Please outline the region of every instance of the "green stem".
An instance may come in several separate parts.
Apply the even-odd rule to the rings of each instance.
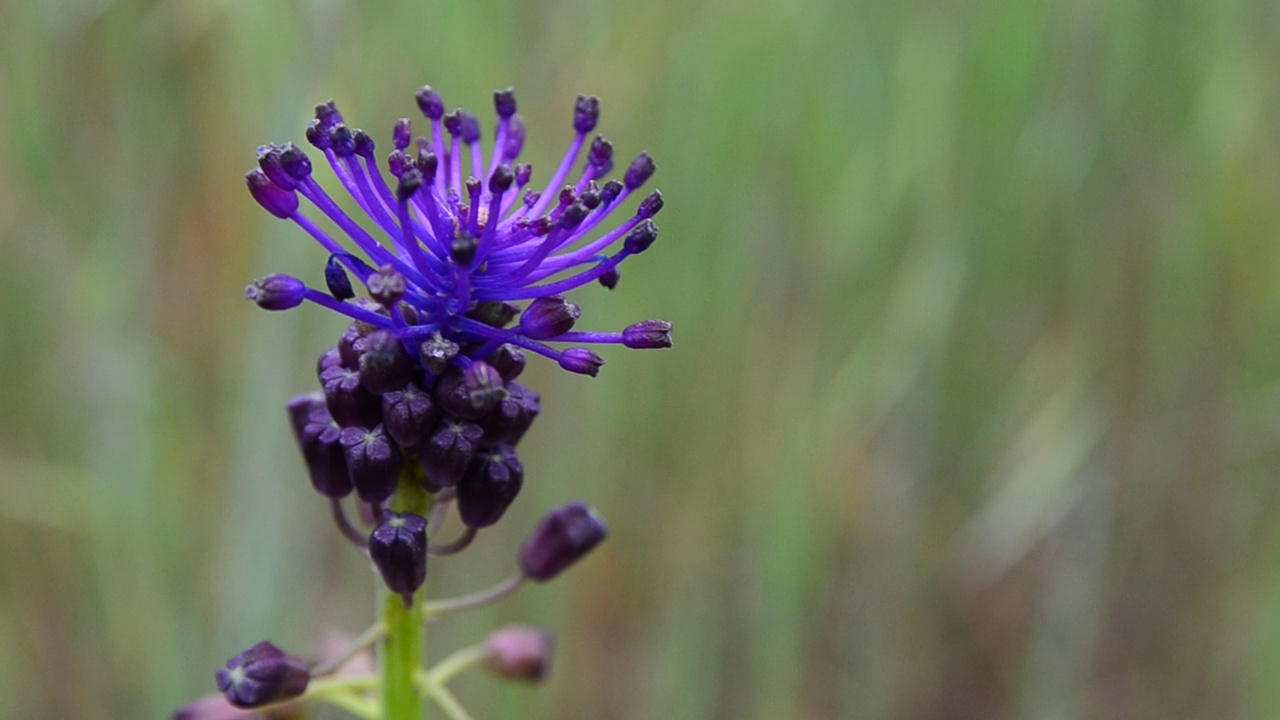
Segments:
[[[402,597],[388,591],[379,583],[386,638],[381,646],[380,669],[382,680],[382,703],[385,720],[421,720],[424,716],[424,702],[415,685],[415,675],[422,666],[425,658],[425,625],[421,609],[425,592],[421,587],[412,597],[412,605],[406,606]],[[427,517],[432,504],[432,496],[421,489],[414,470],[417,466],[416,462],[407,464],[391,502],[391,508],[398,512],[411,512]]]

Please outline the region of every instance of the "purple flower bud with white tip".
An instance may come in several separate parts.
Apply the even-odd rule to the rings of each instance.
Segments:
[[[649,248],[657,237],[658,231],[657,225],[650,220],[644,220],[641,224],[628,233],[624,241],[624,248],[628,253],[635,254],[643,252]]]
[[[307,288],[301,280],[285,274],[276,273],[259,278],[245,288],[244,297],[255,302],[261,308],[275,311],[291,309],[299,305],[303,302]]]
[[[416,101],[422,113],[428,118],[432,120],[439,120],[443,117],[445,110],[444,103],[439,93],[434,90],[429,86],[424,85],[416,94]]]
[[[488,672],[502,678],[530,682],[542,681],[549,672],[555,642],[549,633],[529,626],[513,625],[493,631],[488,637],[485,644],[486,654],[484,666]]]
[[[523,480],[523,468],[512,445],[500,445],[493,449],[481,451],[472,461],[471,465],[457,485],[457,499],[459,515],[465,525],[478,529],[490,526],[498,522],[520,491]]]
[[[656,166],[651,156],[647,153],[642,152],[633,161],[624,175],[624,184],[631,191],[643,186],[656,170]]]
[[[279,157],[280,167],[292,178],[296,181],[300,181],[310,176],[312,169],[311,163],[304,151],[292,143],[287,143],[280,148]]]
[[[561,296],[549,296],[535,299],[525,310],[520,318],[520,330],[528,337],[535,339],[546,339],[556,337],[570,331],[582,313],[578,305],[568,302]]]
[[[435,419],[434,405],[429,394],[415,383],[410,383],[402,389],[385,393],[382,397],[382,411],[385,428],[392,439],[402,447],[415,447],[425,439],[430,431]]]
[[[246,181],[248,189],[255,200],[265,209],[278,218],[286,219],[292,216],[297,211],[299,203],[297,195],[293,190],[282,188],[271,181],[261,168],[255,168],[246,173]]]
[[[498,116],[505,119],[514,116],[517,110],[517,105],[514,90],[510,87],[503,90],[494,90],[494,102],[495,110]]]
[[[420,448],[420,460],[427,477],[427,485],[433,492],[443,488],[455,486],[463,476],[471,463],[484,432],[479,425],[454,418],[445,418],[439,427]]]
[[[361,385],[371,393],[378,395],[403,388],[409,383],[413,375],[413,366],[411,358],[393,332],[386,330],[376,330],[365,338],[364,351],[359,360],[359,372]]]
[[[367,503],[384,502],[394,494],[398,482],[403,460],[399,449],[386,433],[384,426],[378,425],[370,429],[359,427],[348,427],[342,431],[341,442],[345,450],[348,468],[355,490],[360,499]]]
[[[329,129],[329,145],[334,154],[341,158],[353,157],[356,153],[356,145],[355,138],[350,128],[343,124],[338,124]]]
[[[372,137],[362,129],[358,129],[353,132],[353,148],[356,155],[368,159],[373,158],[376,148],[375,143]]]
[[[633,324],[625,328],[622,333],[623,342],[626,347],[634,349],[655,349],[672,347],[672,340],[671,336],[672,324],[664,320],[652,319]]]
[[[517,381],[511,381],[504,390],[502,398],[492,411],[478,422],[485,431],[484,441],[485,445],[508,444],[514,446],[520,441],[529,428],[540,411],[540,396]]]
[[[545,582],[555,577],[586,555],[607,536],[607,527],[592,508],[583,503],[577,502],[559,507],[545,515],[522,549],[519,559],[521,570],[527,578],[539,582]]]
[[[653,217],[660,212],[664,205],[663,197],[660,191],[656,190],[640,202],[637,211],[637,217],[644,219],[648,219]]]
[[[427,573],[427,553],[428,543],[425,519],[417,514],[384,511],[377,526],[370,535],[368,548],[370,556],[389,590],[403,597],[406,606],[412,605],[412,596],[424,583]]]
[[[593,96],[578,96],[574,110],[574,127],[577,132],[584,135],[591,132],[595,127],[599,119],[599,99]]]
[[[600,369],[605,363],[604,359],[594,352],[585,348],[569,348],[563,352],[559,360],[559,365],[564,369],[575,373],[587,375],[594,377],[598,375]]]
[[[294,180],[284,169],[282,165],[279,148],[273,145],[263,145],[258,150],[258,159],[259,167],[272,183],[284,190],[295,190]]]
[[[400,118],[395,124],[393,130],[393,144],[396,149],[402,151],[406,149],[409,145],[412,137],[412,130],[410,118]]]
[[[220,690],[232,705],[242,708],[254,708],[298,697],[304,693],[310,681],[310,671],[305,661],[285,653],[270,642],[263,641],[243,651],[229,660],[216,674],[216,680]]]

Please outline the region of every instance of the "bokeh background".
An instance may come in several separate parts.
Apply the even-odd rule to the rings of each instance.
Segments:
[[[372,614],[368,569],[341,541],[303,475],[281,404],[314,385],[314,358],[341,333],[342,320],[315,308],[265,314],[239,297],[246,281],[276,269],[318,281],[325,255],[306,236],[255,207],[242,184],[259,142],[301,140],[313,103],[331,98],[383,143],[423,82],[488,119],[492,88],[515,85],[531,136],[525,152],[545,179],[567,143],[574,94],[602,96],[602,127],[624,158],[650,149],[667,203],[655,249],[626,265],[618,291],[580,291],[587,326],[606,330],[652,316],[676,322],[676,348],[663,352],[614,351],[594,381],[534,362],[529,372],[545,410],[522,447],[529,482],[507,519],[460,559],[433,565],[434,595],[483,588],[508,573],[514,547],[552,503],[586,498],[610,520],[612,540],[566,578],[431,632],[433,655],[466,644],[497,623],[524,619],[553,629],[561,640],[554,679],[536,690],[467,676],[457,690],[478,718],[1280,718],[1280,547],[1275,480],[1280,455],[1280,5],[1270,0],[1076,0],[504,1],[6,0],[0,6],[0,718],[157,718],[211,688],[215,666],[262,637],[305,653],[327,629],[360,630]]]

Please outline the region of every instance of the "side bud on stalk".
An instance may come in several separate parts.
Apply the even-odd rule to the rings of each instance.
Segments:
[[[541,681],[548,674],[555,641],[549,633],[530,626],[512,625],[493,631],[488,637],[485,644],[486,654],[483,667],[490,673],[503,678],[531,682]]]
[[[553,578],[586,555],[607,536],[607,528],[592,508],[583,503],[572,503],[553,510],[544,517],[524,546],[519,559],[520,567],[527,578],[539,582],[544,582]]]
[[[241,708],[254,708],[299,697],[305,691],[310,680],[310,673],[307,665],[303,660],[287,654],[268,641],[263,641],[243,651],[229,660],[224,668],[217,670],[216,677],[218,686],[230,703]]]

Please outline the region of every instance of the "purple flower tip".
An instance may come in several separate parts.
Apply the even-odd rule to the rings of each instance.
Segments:
[[[349,300],[355,297],[354,289],[348,276],[338,259],[337,255],[332,254],[325,268],[325,276],[326,284],[332,296],[339,301]]]
[[[574,126],[577,133],[585,135],[595,129],[599,119],[599,101],[597,97],[591,96],[579,96],[575,102],[574,117]]]
[[[427,574],[427,553],[428,543],[425,518],[413,513],[400,513],[385,511],[369,538],[369,553],[383,580],[391,591],[405,597],[406,606],[411,603],[410,597],[425,581]]]
[[[520,318],[520,329],[528,337],[536,339],[547,339],[556,337],[570,331],[582,314],[578,305],[567,302],[562,296],[550,296],[536,299],[526,308]]]
[[[254,301],[261,308],[274,311],[291,309],[301,304],[304,299],[307,288],[299,279],[283,274],[278,273],[265,276],[256,280],[245,288],[244,294],[245,298]]]
[[[656,165],[648,152],[643,152],[634,159],[624,176],[624,183],[628,189],[633,190],[642,186],[653,174],[656,170]]]
[[[673,326],[666,321],[654,319],[633,324],[625,328],[622,334],[624,345],[629,348],[638,349],[649,349],[668,348],[672,347],[671,331]]]
[[[514,90],[510,88],[494,91],[494,99],[495,111],[500,118],[507,119],[512,117],[517,112],[517,105]]]
[[[624,248],[627,253],[636,254],[643,252],[649,248],[656,239],[658,234],[658,227],[650,220],[646,219],[629,233],[624,240]]]
[[[531,682],[541,681],[548,674],[555,641],[549,633],[529,626],[513,625],[496,630],[488,636],[485,645],[487,655],[484,664],[486,671],[503,678]]]
[[[251,194],[260,205],[278,218],[285,219],[290,217],[297,211],[299,203],[297,195],[292,189],[285,189],[273,183],[261,168],[255,168],[246,173],[246,183]]]
[[[569,348],[562,353],[559,363],[562,368],[575,373],[587,375],[594,377],[598,375],[600,367],[605,364],[604,359],[589,349],[583,348]]]
[[[412,134],[411,122],[409,118],[400,118],[395,124],[393,130],[393,144],[396,149],[402,151],[409,146]]]
[[[429,86],[424,85],[416,94],[417,103],[422,113],[428,118],[432,120],[440,120],[443,116],[445,111],[443,101],[439,93],[434,90]]]

